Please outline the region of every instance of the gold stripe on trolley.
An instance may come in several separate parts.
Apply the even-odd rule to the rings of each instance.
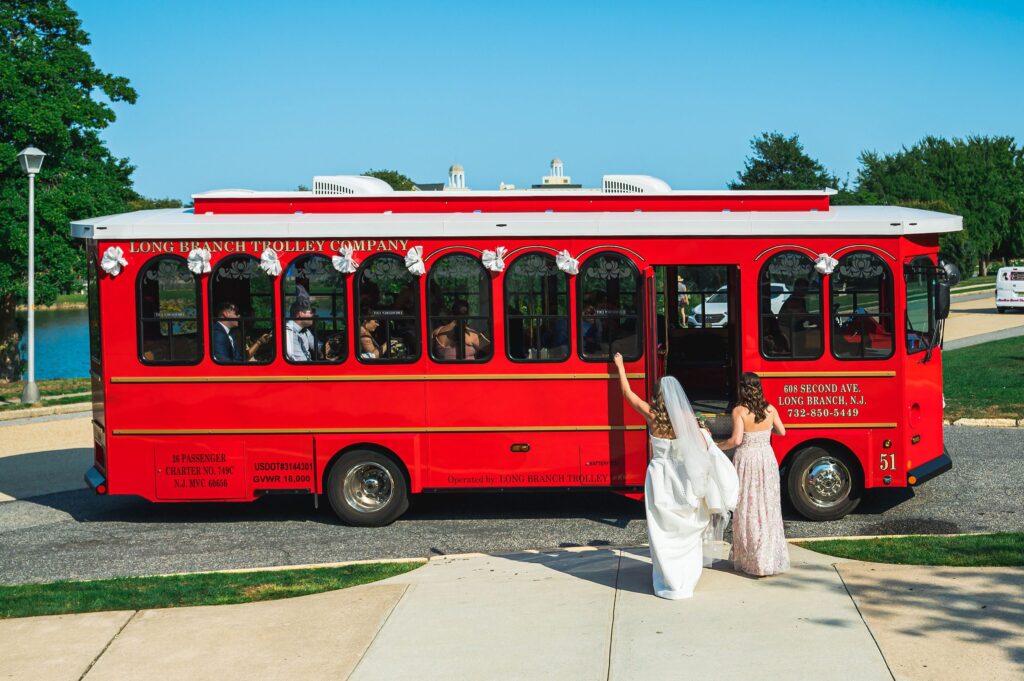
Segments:
[[[838,378],[842,377],[857,378],[896,377],[896,371],[861,371],[857,372],[851,371],[796,372],[765,372],[757,371],[757,375],[763,378]]]
[[[441,426],[370,428],[365,427],[343,428],[278,428],[226,429],[115,429],[112,435],[223,435],[256,434],[392,434],[419,433],[477,433],[500,432],[589,432],[640,431],[647,430],[645,425],[583,425],[581,426]]]
[[[898,423],[824,423],[820,424],[785,424],[786,430],[795,429],[840,429],[863,428],[896,428]]]
[[[296,382],[300,383],[315,382],[376,382],[427,381],[482,381],[493,380],[497,381],[524,380],[609,380],[617,378],[616,374],[594,373],[566,373],[562,374],[418,374],[396,375],[356,375],[252,376],[145,376],[111,377],[110,382],[120,384],[169,383],[249,383]],[[646,373],[626,373],[628,379],[643,379]]]

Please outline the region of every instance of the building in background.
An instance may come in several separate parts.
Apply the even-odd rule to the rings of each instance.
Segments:
[[[449,178],[447,186],[445,186],[445,190],[466,190],[465,173],[463,166],[455,162],[449,169]]]
[[[558,158],[551,160],[550,169],[550,174],[542,177],[541,184],[536,184],[532,185],[532,189],[547,189],[551,188],[564,189],[575,189],[582,188],[582,184],[572,184],[571,177],[564,174],[564,167],[563,162]]]

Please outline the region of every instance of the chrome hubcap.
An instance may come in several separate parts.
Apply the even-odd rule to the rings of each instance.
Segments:
[[[829,455],[825,455],[814,460],[805,470],[801,478],[803,491],[808,499],[818,507],[827,508],[835,506],[848,498],[852,487],[852,477],[846,465],[840,460]]]
[[[381,509],[390,501],[394,493],[394,480],[389,471],[381,465],[374,463],[364,463],[353,467],[346,474],[343,487],[345,500],[348,506],[360,512],[373,512]]]

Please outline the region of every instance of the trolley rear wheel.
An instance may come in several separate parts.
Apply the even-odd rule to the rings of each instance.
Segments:
[[[863,480],[859,466],[847,454],[834,452],[819,446],[809,446],[797,452],[789,466],[786,484],[789,497],[796,510],[806,518],[817,521],[834,520],[844,517],[859,504],[863,493]]]
[[[402,468],[389,457],[378,452],[366,450],[357,450],[345,453],[332,467],[327,482],[328,499],[333,510],[345,523],[355,526],[373,527],[388,525],[403,514],[409,508],[408,479]]]

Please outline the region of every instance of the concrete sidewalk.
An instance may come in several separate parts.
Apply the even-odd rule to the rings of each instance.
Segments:
[[[793,570],[785,575],[758,581],[723,568],[706,570],[694,599],[674,602],[655,598],[650,591],[650,561],[646,549],[534,552],[504,556],[464,556],[434,559],[418,570],[375,584],[294,599],[240,605],[42,617],[0,621],[0,678],[37,680],[206,679],[219,681],[260,678],[347,679],[654,679],[671,678],[748,679],[884,680],[892,678],[882,655],[829,558],[793,546]]]
[[[514,679],[603,680],[699,678],[729,681],[813,679],[819,681],[1018,679],[1024,674],[1024,570],[1017,568],[967,569],[877,565],[832,558],[791,545],[792,571],[774,578],[754,579],[732,572],[726,562],[705,571],[693,600],[666,601],[651,595],[648,549],[589,549],[494,556],[470,555],[435,558],[418,570],[374,584],[299,598],[250,604],[116,612],[0,620],[0,679],[44,681],[138,679],[231,681],[235,679]]]

